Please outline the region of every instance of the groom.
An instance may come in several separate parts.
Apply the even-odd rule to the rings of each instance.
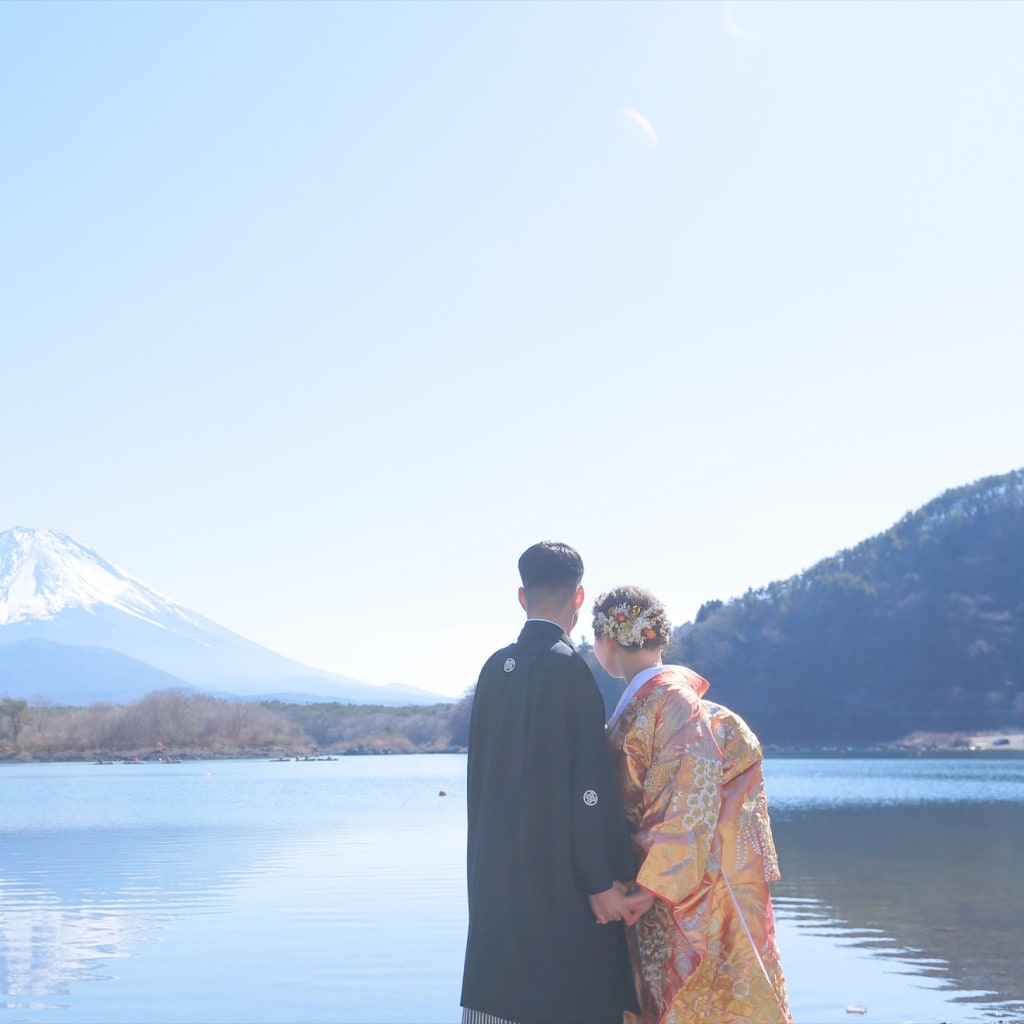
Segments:
[[[581,556],[567,544],[544,542],[532,546],[521,556],[519,600],[528,617],[517,642],[493,654],[480,673],[472,710],[467,767],[469,928],[461,999],[464,1024],[620,1024],[624,1010],[637,1010],[622,926],[615,923],[629,916],[622,882],[635,874],[625,821],[604,732],[604,705],[590,669],[568,639],[584,599]]]

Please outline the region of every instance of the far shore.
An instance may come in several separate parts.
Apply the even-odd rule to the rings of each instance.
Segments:
[[[981,733],[916,733],[894,745],[908,749],[939,749],[981,751],[1024,751],[1024,732],[1000,732],[992,730]]]
[[[917,733],[898,741],[879,743],[860,743],[789,746],[765,745],[765,753],[771,756],[795,756],[818,757],[838,756],[857,757],[879,757],[962,756],[967,757],[983,755],[1012,756],[1024,754],[1024,733],[1008,732],[988,732],[979,734],[953,733]]]
[[[353,747],[318,750],[260,749],[211,749],[149,750],[82,752],[64,750],[24,752],[0,751],[0,764],[53,763],[84,763],[103,764],[174,763],[219,760],[265,760],[275,762],[300,761],[331,761],[354,756],[384,756],[418,754],[466,754],[466,748],[455,746],[417,750],[360,745]],[[765,745],[765,754],[770,757],[935,757],[1018,756],[1024,753],[1024,732],[987,732],[976,734],[916,733],[901,740],[886,743],[810,744],[797,746]]]

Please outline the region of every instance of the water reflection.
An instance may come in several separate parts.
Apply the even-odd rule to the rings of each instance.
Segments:
[[[797,810],[788,807],[772,815],[784,879],[775,887],[780,911],[824,937],[837,937],[911,965],[922,975],[947,979],[960,989],[985,994],[986,1002],[1001,1002],[1003,1012],[1024,1017],[1024,982],[1022,976],[1024,890],[1019,881],[1024,838],[1024,804],[1009,802],[987,803],[928,803],[874,806],[856,805]]]
[[[164,922],[182,912],[200,913],[216,910],[260,849],[244,831],[152,828],[104,828],[5,834],[0,849],[0,989],[7,994],[6,1008],[40,1008],[54,1004],[39,999],[68,994],[77,980],[107,977],[107,961],[132,955],[132,948],[158,930]],[[218,849],[217,860],[202,856],[203,850]]]
[[[175,1024],[367,1024],[442,1024],[456,1021],[465,929],[464,834],[464,757],[356,758],[321,764],[232,763],[127,768],[80,765],[0,766],[0,1020],[52,1024],[167,1022]],[[954,996],[991,992],[1008,1019],[1024,1020],[1020,932],[1024,895],[1015,875],[1024,834],[1024,765],[774,759],[765,765],[784,879],[775,890],[795,1017],[803,1024],[848,1024],[847,1002],[868,1003],[868,1022],[991,1020],[982,1000],[955,1013]]]
[[[454,1019],[464,933],[464,757],[354,758],[320,764],[249,762],[136,767],[73,765],[0,766],[0,1021],[43,1024],[170,1022],[177,1024],[250,1024],[447,1021]]]
[[[764,764],[773,813],[794,809],[805,810],[834,807],[865,806],[875,807],[927,803],[1015,803],[1024,807],[1024,758],[982,758],[974,755],[968,758],[923,758],[769,757]]]

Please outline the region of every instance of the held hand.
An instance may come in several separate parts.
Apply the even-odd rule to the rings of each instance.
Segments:
[[[615,881],[611,887],[603,892],[589,896],[590,905],[598,924],[603,924],[624,919],[627,911],[626,899],[627,887],[621,882]]]
[[[653,894],[646,890],[640,888],[636,888],[624,897],[625,909],[623,919],[627,925],[632,925],[652,907],[656,898]]]

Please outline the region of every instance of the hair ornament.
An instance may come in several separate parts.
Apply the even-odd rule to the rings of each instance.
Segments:
[[[635,604],[623,603],[610,608],[607,612],[597,612],[594,617],[594,629],[597,634],[612,639],[622,647],[642,647],[645,642],[657,639],[658,633],[648,611]]]

